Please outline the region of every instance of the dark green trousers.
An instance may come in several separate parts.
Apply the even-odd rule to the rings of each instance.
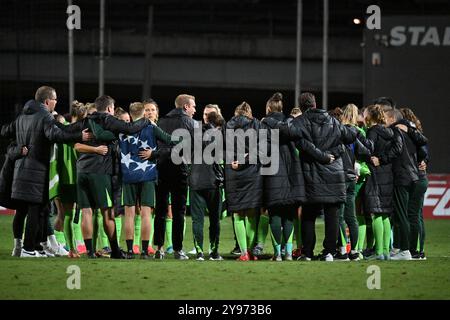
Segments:
[[[417,238],[419,227],[419,219],[418,210],[413,210],[411,206],[413,202],[414,193],[417,183],[417,181],[405,186],[395,186],[393,199],[394,203],[394,224],[398,225],[399,246],[401,250],[409,250],[412,248],[416,248],[417,244]],[[415,242],[411,239],[411,235],[414,231],[416,233]]]
[[[211,250],[214,252],[218,252],[220,229],[220,217],[222,210],[222,203],[221,194],[219,188],[209,190],[190,190],[190,204],[192,220],[192,224],[194,239],[194,245],[198,252],[203,252],[203,239],[204,219],[206,210],[208,211],[210,223],[209,228],[209,238],[211,246]]]
[[[425,235],[425,231],[423,217],[423,206],[425,194],[428,187],[428,180],[426,176],[420,178],[415,185],[412,195],[410,199],[410,205],[408,209],[408,217],[413,216],[417,216],[418,220],[417,229],[411,225],[410,236],[410,246],[411,250],[416,251],[417,249],[417,243],[419,238],[420,244],[420,252],[423,252],[424,243]]]
[[[339,210],[339,220],[340,230],[342,235],[346,235],[345,229],[345,225],[348,225],[350,235],[351,249],[355,250],[358,239],[358,224],[356,216],[355,205],[355,199],[356,195],[355,191],[356,181],[352,181],[350,182],[346,182],[346,200]],[[346,244],[342,243],[342,237],[338,237],[338,242],[339,246],[346,246]]]

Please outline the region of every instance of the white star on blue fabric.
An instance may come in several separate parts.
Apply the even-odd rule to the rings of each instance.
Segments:
[[[148,141],[139,140],[139,141],[141,144],[141,146],[140,147],[144,149],[150,149],[152,148],[148,145]]]
[[[144,172],[145,172],[147,168],[152,166],[152,164],[149,164],[147,160],[146,161],[141,163],[137,162],[136,161],[137,167],[132,171],[136,171],[140,169],[141,170]]]
[[[121,154],[121,163],[125,164],[125,165],[129,170],[129,167],[131,163],[135,163],[135,161],[131,159],[131,153],[129,153],[126,155],[122,153]]]

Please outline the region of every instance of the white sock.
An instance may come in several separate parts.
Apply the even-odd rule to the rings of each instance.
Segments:
[[[47,237],[48,241],[49,242],[51,247],[56,249],[57,248],[59,247],[59,244],[56,239],[55,235],[51,235]]]
[[[14,242],[14,247],[17,248],[22,248],[22,239],[16,239],[15,237]]]
[[[346,247],[340,247],[340,252],[342,255],[348,253],[346,251]]]
[[[359,252],[355,250],[351,250],[351,254],[355,254]]]

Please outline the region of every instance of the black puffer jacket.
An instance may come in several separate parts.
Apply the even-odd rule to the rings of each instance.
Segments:
[[[220,164],[215,162],[211,164],[206,164],[203,158],[202,163],[198,164],[192,163],[189,178],[189,186],[191,190],[209,190],[217,188],[223,186],[224,176],[223,168]],[[216,142],[219,142],[215,138],[214,133],[220,135],[220,139],[222,139],[222,131],[213,127],[213,126],[209,124],[204,124],[202,130],[204,136],[208,135],[210,139],[205,142],[202,149],[202,154],[206,147],[213,148]],[[221,147],[223,145],[217,145],[217,147]],[[215,157],[215,154],[210,155]]]
[[[158,125],[162,130],[171,135],[177,129],[185,129],[190,133],[192,141],[191,147],[193,145],[194,131],[195,128],[200,128],[198,122],[189,117],[183,109],[179,108],[176,108],[172,110],[164,117],[159,120]],[[162,141],[158,141],[159,152],[158,153],[159,157],[157,166],[160,173],[159,177],[170,176],[170,177],[177,176],[181,176],[187,179],[188,173],[188,167],[186,163],[182,163],[178,165],[173,164],[170,154],[172,146]],[[190,158],[185,160],[191,160]]]
[[[289,129],[291,137],[296,139],[296,144],[300,151],[300,158],[304,175],[306,187],[306,199],[308,203],[341,203],[345,201],[346,195],[345,176],[342,159],[343,149],[343,144],[350,144],[354,142],[357,136],[357,129],[344,126],[331,116],[324,110],[315,108],[308,110],[300,116],[294,119],[291,123]],[[329,164],[329,153],[334,155],[336,160]]]
[[[264,206],[268,208],[276,206],[297,205],[305,201],[305,185],[299,157],[294,143],[284,136],[279,136],[279,162],[278,171],[273,175],[263,175],[264,185]],[[268,147],[271,140],[270,129],[277,129],[270,121],[270,117],[278,121],[287,122],[283,113],[279,112],[271,112],[261,123],[261,127],[268,130]]]
[[[393,159],[392,163],[394,176],[394,185],[399,186],[406,186],[419,179],[419,172],[417,164],[418,163],[417,156],[417,148],[426,145],[428,141],[413,125],[412,123],[404,119],[398,121],[390,126],[399,131],[403,143],[403,147],[399,156]],[[394,127],[397,124],[402,124],[408,126],[408,131],[407,133]]]
[[[14,170],[15,161],[22,156],[21,152],[22,146],[17,146],[16,142],[12,142],[7,148],[7,152],[3,166],[0,173],[0,205],[6,208],[11,209],[16,209],[19,202],[12,199],[11,198],[12,184],[13,180]]]
[[[245,163],[240,163],[237,170],[232,169],[231,164],[225,164],[225,189],[227,197],[228,212],[235,212],[241,210],[259,208],[263,206],[263,179],[260,173],[260,163],[254,164],[249,164],[250,154],[254,155],[257,150],[250,148],[248,142],[245,145],[245,153],[249,154],[246,158]],[[257,136],[260,128],[260,122],[256,119],[250,119],[244,116],[233,117],[226,125],[226,129],[241,129],[245,132],[253,129]],[[237,149],[235,143],[234,154],[229,154],[234,160],[238,159]],[[225,143],[234,143],[227,141]]]
[[[393,210],[392,196],[393,194],[393,174],[391,161],[397,156],[402,147],[402,140],[400,139],[399,132],[394,133],[394,130],[385,127],[381,125],[375,125],[367,130],[367,138],[373,142],[374,146],[374,151],[372,155],[379,158],[381,163],[380,166],[374,166],[370,161],[366,161],[372,174],[367,176],[364,188],[364,211],[367,213],[385,213],[390,214]]]
[[[81,131],[73,132],[69,132],[70,126],[66,132],[56,126],[54,118],[49,112],[44,105],[34,100],[31,100],[26,103],[23,111],[12,124],[2,127],[2,135],[15,139],[18,146],[27,146],[28,150],[28,155],[15,161],[15,165],[12,189],[12,197],[13,199],[42,204],[48,202],[50,150],[53,142],[66,143],[80,141],[82,136]]]

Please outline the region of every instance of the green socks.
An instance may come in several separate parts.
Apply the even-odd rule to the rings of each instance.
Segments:
[[[166,239],[165,239],[167,244],[167,248],[168,248],[173,246],[172,241],[172,219],[170,218],[166,218],[166,224],[165,235]]]
[[[264,246],[267,236],[269,228],[269,216],[265,215],[261,214],[263,215],[260,215],[259,220],[257,232],[257,239],[256,243],[264,247]]]
[[[245,219],[245,225],[247,237],[247,245],[249,249],[253,248],[255,244],[257,227],[257,218],[254,216],[247,216]]]
[[[135,217],[135,225],[134,236],[134,240],[133,245],[135,245],[140,246],[141,238],[141,216],[136,214]]]
[[[378,214],[374,215],[374,216],[372,220],[372,228],[375,240],[375,249],[376,255],[381,255],[383,254],[384,232],[383,219],[381,215]]]
[[[386,255],[388,255],[390,251],[391,232],[391,228],[390,219],[387,214],[382,216],[383,222],[384,231],[383,242],[383,253]]]
[[[391,229],[390,221],[387,215],[375,215],[372,222],[372,226],[375,240],[375,246],[376,254],[379,255],[385,254],[385,255],[389,254],[390,249],[390,245]]]
[[[80,209],[79,219],[78,223],[74,223],[72,224],[73,228],[73,232],[76,245],[84,245],[84,240],[82,234],[81,226],[82,220],[82,214]]]
[[[281,217],[279,216],[271,216],[270,219],[270,226],[272,242],[274,249],[275,256],[279,252],[276,250],[281,250],[282,233],[281,230]]]
[[[366,221],[364,216],[358,215],[357,214],[357,219],[359,227],[358,228],[358,241],[356,246],[356,250],[360,252],[364,249],[364,243],[366,236]]]
[[[365,217],[366,219],[366,236],[367,242],[366,240],[367,245],[366,247],[370,249],[372,249],[374,246],[374,240],[375,242],[372,226],[372,217]]]
[[[285,247],[286,255],[292,255],[293,243],[293,238],[294,230],[293,221],[288,219],[286,219],[283,224],[283,236],[285,240],[286,238],[286,243]]]
[[[74,239],[74,235],[72,227],[73,223],[72,224],[73,216],[73,210],[69,210],[65,212],[64,221],[64,234],[66,241],[67,247],[68,245],[69,250],[74,250],[76,249]]]
[[[117,217],[115,217],[115,221],[117,237],[117,242],[120,244],[121,233],[122,229],[122,216],[120,215]]]
[[[149,240],[149,244],[151,247],[153,243],[154,229],[154,214],[152,214],[150,215],[151,219],[150,218],[151,227]]]
[[[110,247],[110,242],[108,237],[105,231],[103,223],[103,217],[100,211],[98,214],[99,219],[98,222],[98,227],[100,240],[101,248]]]
[[[239,245],[241,251],[241,255],[242,255],[246,254],[247,250],[247,242],[246,231],[245,218],[240,216],[239,214],[234,214],[234,225],[237,241]]]
[[[65,245],[66,243],[64,232],[61,232],[54,230],[54,234],[56,238],[57,241],[62,244]]]

